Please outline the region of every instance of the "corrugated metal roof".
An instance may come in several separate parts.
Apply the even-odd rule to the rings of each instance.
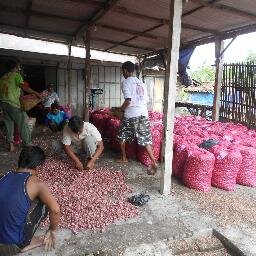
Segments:
[[[71,41],[73,45],[79,45],[83,44],[83,38],[86,27],[91,27],[92,48],[105,51],[129,54],[143,54],[166,47],[168,35],[169,0],[62,0],[7,0],[9,1],[0,0],[0,32],[41,39],[67,43]],[[256,31],[256,0],[189,0],[183,4],[181,41],[181,45],[198,44],[213,41],[216,35],[220,35],[224,39],[231,37],[236,34],[246,33]]]

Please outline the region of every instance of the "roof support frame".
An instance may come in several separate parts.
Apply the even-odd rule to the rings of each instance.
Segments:
[[[154,49],[153,48],[149,48],[138,46],[137,46],[130,44],[125,43],[125,41],[121,42],[117,42],[112,40],[97,38],[98,37],[95,37],[91,38],[91,40],[104,42],[109,43],[115,45],[115,47],[118,46],[119,45],[127,47],[135,48],[147,51],[154,51]],[[108,48],[103,51],[108,51],[113,48],[115,48],[112,46]]]
[[[98,21],[106,14],[112,9],[114,8],[114,6],[121,0],[108,0],[104,5],[104,6],[100,8],[97,12],[93,14],[89,20],[85,21],[85,23],[80,26],[75,32],[74,37],[76,38],[83,34],[85,31],[87,32],[89,28],[96,24],[97,20]]]
[[[189,0],[195,3],[198,3],[206,7],[222,10],[222,11],[227,12],[238,15],[242,17],[244,17],[256,20],[256,16],[255,14],[240,10],[230,6],[222,4],[220,4],[216,2],[207,2],[203,0]]]
[[[139,37],[140,36],[134,36],[130,38],[121,42],[118,42],[116,43],[112,46],[106,49],[106,51],[107,51],[114,48],[115,47],[119,45],[124,44]],[[149,29],[145,30],[142,32],[141,31],[142,35],[144,33],[146,33],[162,26],[162,24],[159,24]],[[154,49],[153,48],[148,48],[152,50],[150,51],[154,51]]]

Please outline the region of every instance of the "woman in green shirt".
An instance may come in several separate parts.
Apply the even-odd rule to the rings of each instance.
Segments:
[[[7,141],[10,146],[10,151],[14,151],[15,149],[13,142],[14,124],[16,124],[21,135],[22,140],[24,145],[28,145],[31,144],[31,136],[29,128],[27,122],[27,114],[21,108],[20,101],[21,89],[28,93],[33,94],[40,98],[41,98],[40,94],[31,89],[32,88],[23,87],[24,82],[22,77],[19,72],[19,64],[16,60],[11,60],[6,63],[6,72],[1,76],[0,81],[0,107],[2,108],[4,115],[4,121],[6,128],[6,135]]]

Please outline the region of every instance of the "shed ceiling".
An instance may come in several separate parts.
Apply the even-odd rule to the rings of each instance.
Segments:
[[[91,29],[91,48],[104,51],[134,55],[141,55],[160,50],[167,47],[168,29],[169,5],[171,0],[54,0],[0,0],[0,32],[12,34],[20,36],[40,39],[57,42],[68,43],[72,42],[73,45],[82,45],[86,29]],[[225,39],[241,34],[256,31],[256,0],[189,0],[184,2],[183,6],[181,40],[181,46],[196,45],[214,41],[215,37],[219,36]]]

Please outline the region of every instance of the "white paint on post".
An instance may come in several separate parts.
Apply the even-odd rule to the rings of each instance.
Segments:
[[[162,153],[164,160],[164,164],[162,165],[160,185],[160,193],[166,195],[170,194],[171,182],[172,167],[173,149],[173,136],[174,124],[175,104],[176,88],[178,65],[179,52],[180,40],[181,26],[182,4],[182,0],[171,0],[170,3],[170,21],[169,25],[168,46],[166,72],[165,82],[164,89],[164,135],[162,147]]]
[[[222,77],[223,67],[223,54],[220,54],[224,52],[224,41],[219,38],[216,38],[215,45],[215,60],[216,68],[215,79],[214,96],[213,109],[212,116],[212,120],[214,121],[218,121],[219,119],[220,100],[221,94]]]

